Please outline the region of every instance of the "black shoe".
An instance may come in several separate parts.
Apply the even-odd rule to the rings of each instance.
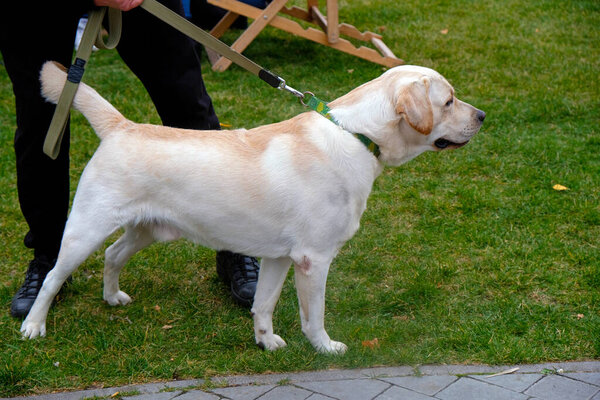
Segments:
[[[26,317],[30,310],[40,290],[47,273],[54,267],[55,260],[50,261],[47,257],[37,257],[30,262],[23,285],[21,287],[13,297],[10,312],[13,317],[22,318]]]
[[[240,305],[247,308],[251,308],[254,298],[258,278],[259,268],[259,264],[256,258],[251,257],[226,251],[217,252],[216,262],[218,276],[226,283],[230,284],[231,292],[233,299]]]

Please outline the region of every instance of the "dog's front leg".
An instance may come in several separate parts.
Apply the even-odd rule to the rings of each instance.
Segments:
[[[274,350],[286,346],[285,341],[273,332],[272,316],[276,304],[278,300],[288,271],[292,261],[288,257],[276,259],[263,258],[261,263],[257,288],[252,309],[254,320],[255,337],[257,345],[263,349]]]
[[[47,275],[32,307],[24,321],[21,328],[21,332],[24,338],[34,339],[38,336],[45,336],[46,332],[46,320],[49,309],[53,300],[66,280],[94,249],[90,248],[71,246],[72,240],[66,235],[55,266]]]
[[[72,270],[63,268],[58,264],[50,271],[46,277],[35,301],[30,311],[22,324],[21,331],[23,338],[27,338],[32,339],[38,336],[45,336],[46,332],[46,319],[51,304],[53,300]]]
[[[319,263],[305,257],[300,264],[295,264],[295,278],[300,308],[300,313],[303,332],[317,351],[325,353],[343,353],[347,350],[347,346],[343,343],[331,340],[324,327],[324,316],[326,283],[329,267],[329,263]]]
[[[38,336],[44,336],[46,331],[45,325],[48,311],[53,300],[65,281],[85,259],[99,247],[104,241],[118,226],[117,222],[110,218],[108,213],[98,209],[92,212],[84,207],[89,205],[93,210],[94,202],[81,202],[81,199],[88,199],[85,193],[81,195],[82,181],[78,190],[78,197],[76,196],[71,213],[67,222],[56,264],[46,277],[39,293],[29,313],[23,323],[21,329],[23,337],[32,339]]]

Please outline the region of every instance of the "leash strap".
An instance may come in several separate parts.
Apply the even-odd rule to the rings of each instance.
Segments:
[[[306,103],[302,102],[302,104],[315,111],[339,126],[339,122],[330,114],[331,109],[328,106],[325,101],[319,99],[310,92],[304,92],[302,100],[303,100],[308,96],[310,96]],[[380,154],[380,150],[378,145],[372,141],[366,136],[362,134],[358,134],[352,133],[358,139],[378,158]]]
[[[268,84],[273,87],[283,89],[285,85],[285,81],[278,76],[260,66],[241,54],[235,51],[215,37],[198,27],[170,9],[160,3],[156,0],[143,0],[145,1],[139,6],[179,31],[223,56],[255,75]]]
[[[121,14],[119,10],[113,9],[108,9],[109,35],[106,42],[102,36],[101,27],[103,19],[107,11],[107,7],[103,7],[89,12],[88,22],[82,36],[81,41],[75,56],[75,60],[68,71],[67,80],[60,96],[44,142],[43,149],[44,153],[53,159],[57,158],[60,151],[61,144],[68,118],[71,106],[81,80],[85,71],[85,66],[92,52],[94,44],[99,48],[108,49],[114,48],[117,44],[120,38],[121,32]]]
[[[144,9],[169,25],[198,42],[230,60],[255,75],[274,88],[287,91],[291,93],[302,100],[304,96],[303,93],[287,85],[284,79],[268,70],[265,69],[213,36],[195,25],[175,12],[160,3],[156,0],[144,0],[140,7]]]

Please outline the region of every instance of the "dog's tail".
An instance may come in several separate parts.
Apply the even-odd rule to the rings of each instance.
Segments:
[[[73,107],[80,112],[86,117],[100,139],[104,137],[114,129],[116,125],[120,124],[128,120],[113,106],[92,88],[81,82],[79,86],[73,102]],[[66,81],[67,73],[65,67],[58,63],[53,61],[48,61],[43,66],[40,73],[41,89],[42,95],[49,102],[57,104]]]

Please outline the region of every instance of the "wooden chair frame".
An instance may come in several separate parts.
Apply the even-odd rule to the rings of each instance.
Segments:
[[[289,8],[285,6],[287,0],[274,0],[263,10],[235,0],[207,0],[211,4],[229,11],[209,33],[218,38],[223,35],[240,15],[253,19],[252,23],[238,38],[231,47],[238,52],[243,52],[247,47],[267,25],[271,26],[304,38],[336,49],[361,58],[389,67],[403,64],[403,60],[396,57],[383,41],[382,36],[369,31],[361,32],[353,26],[345,23],[339,24],[338,19],[338,5],[337,0],[327,0],[327,17],[319,11],[319,0],[307,0],[307,10],[294,6]],[[218,55],[211,59],[214,71],[224,71],[231,65],[231,61]],[[356,47],[348,40],[341,37],[341,35],[357,40],[371,43],[377,50],[364,46]],[[312,27],[305,29],[297,22],[285,16],[296,18],[311,23],[321,29],[316,29]]]

